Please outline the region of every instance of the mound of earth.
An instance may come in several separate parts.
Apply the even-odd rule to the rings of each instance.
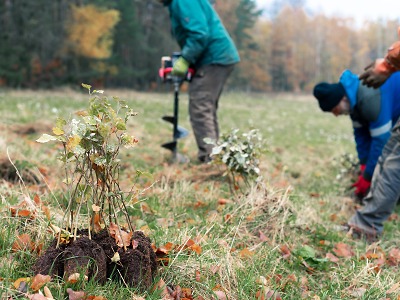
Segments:
[[[35,274],[49,275],[62,277],[66,279],[73,274],[83,272],[87,276],[89,280],[93,279],[101,284],[105,283],[107,278],[118,280],[122,279],[125,283],[131,286],[146,289],[150,287],[157,272],[157,267],[156,256],[152,248],[150,239],[138,230],[133,233],[130,245],[125,249],[117,246],[116,242],[105,229],[97,234],[93,235],[91,240],[85,233],[80,232],[80,237],[66,245],[61,243],[57,249],[57,239],[53,240],[50,246],[40,258],[36,262],[33,269]],[[115,253],[119,253],[119,260],[115,259]]]
[[[41,181],[36,174],[32,171],[33,166],[29,163],[25,161],[16,161],[13,166],[9,159],[4,158],[0,158],[0,178],[12,183],[19,182],[21,180],[27,184],[40,184]]]

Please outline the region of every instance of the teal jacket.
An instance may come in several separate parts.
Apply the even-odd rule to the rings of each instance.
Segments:
[[[191,64],[197,68],[204,65],[216,64],[227,65],[234,64],[240,61],[238,52],[232,40],[223,25],[219,17],[208,0],[173,0],[167,5],[169,9],[172,29],[172,33],[181,48],[182,56]]]

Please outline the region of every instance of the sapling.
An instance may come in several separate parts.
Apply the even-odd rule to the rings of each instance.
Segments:
[[[222,135],[218,141],[207,139],[204,140],[209,144],[214,145],[211,155],[213,165],[214,164],[226,166],[226,171],[224,174],[229,180],[231,192],[235,190],[239,189],[239,184],[236,178],[238,176],[243,179],[246,185],[250,186],[251,182],[260,179],[259,159],[261,155],[266,149],[264,141],[258,129],[253,129],[246,133],[239,134],[239,129],[233,129],[230,133]]]
[[[67,242],[71,238],[76,239],[78,228],[83,223],[88,230],[90,239],[92,232],[97,232],[112,225],[118,225],[119,235],[123,236],[119,224],[120,214],[125,217],[130,233],[133,229],[124,200],[131,197],[133,192],[123,192],[119,184],[120,166],[120,161],[118,157],[121,147],[130,148],[137,144],[138,140],[127,132],[127,121],[136,114],[125,102],[117,97],[110,99],[102,95],[104,91],[98,90],[91,90],[91,85],[83,84],[81,85],[89,91],[89,106],[87,110],[79,111],[69,120],[59,117],[56,122],[52,135],[44,134],[36,141],[42,143],[53,141],[61,143],[62,149],[58,158],[62,161],[65,174],[64,182],[67,187],[67,197],[68,203],[63,221],[63,232],[59,235],[58,242]],[[87,219],[81,220],[82,216],[87,216]]]

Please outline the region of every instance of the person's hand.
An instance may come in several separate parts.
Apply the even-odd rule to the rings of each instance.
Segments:
[[[364,72],[359,77],[359,78],[362,82],[362,84],[368,86],[368,87],[379,88],[393,72],[394,71],[388,64],[385,59],[381,58],[380,58],[366,67],[365,66]]]
[[[175,76],[184,77],[185,77],[189,67],[189,62],[186,60],[181,56],[174,62],[173,67],[171,74]]]
[[[371,182],[367,180],[361,175],[358,178],[357,182],[351,186],[356,188],[355,193],[355,195],[360,198],[361,198],[365,197],[369,190],[371,185]]]

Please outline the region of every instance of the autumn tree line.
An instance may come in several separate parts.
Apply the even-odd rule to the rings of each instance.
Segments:
[[[96,86],[119,87],[147,90],[157,89],[160,84],[158,73],[161,57],[180,49],[170,34],[169,11],[155,0],[0,0],[0,86],[16,88],[50,88],[62,85],[78,85],[83,82]],[[237,67],[228,84],[228,88],[250,91],[310,91],[317,81],[336,81],[343,70],[348,68],[358,74],[372,60],[384,54],[387,46],[397,39],[396,32],[400,20],[371,21],[357,27],[354,20],[316,14],[306,10],[306,0],[275,0],[269,9],[262,11],[257,7],[254,0],[215,0],[215,7],[237,46],[241,57],[241,62]]]

